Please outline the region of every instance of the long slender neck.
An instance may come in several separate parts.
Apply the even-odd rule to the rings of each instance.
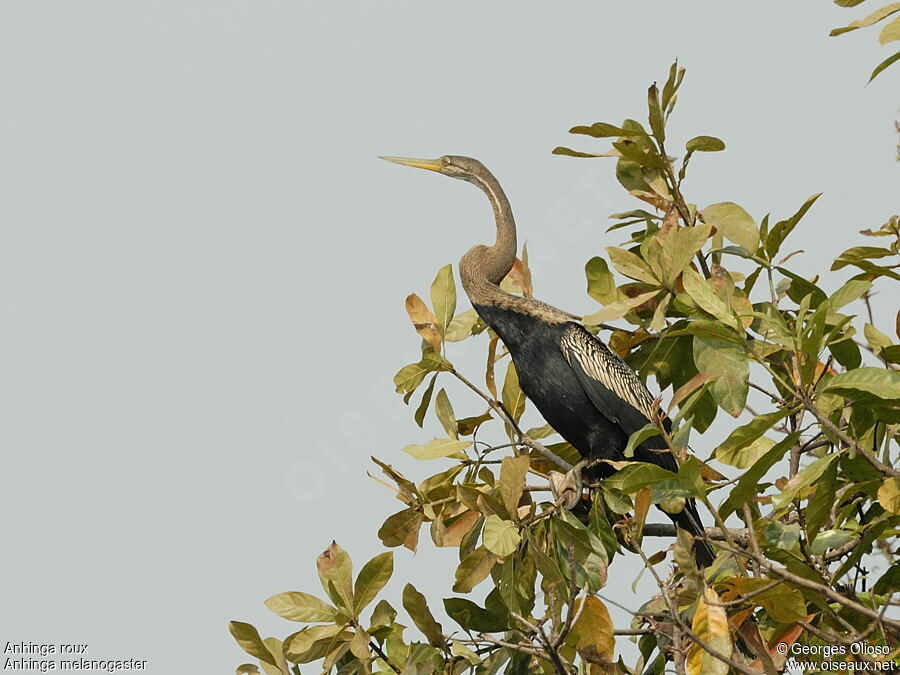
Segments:
[[[492,246],[478,245],[470,249],[461,259],[459,266],[462,284],[473,305],[493,306],[535,316],[551,323],[559,323],[579,318],[531,298],[515,296],[504,291],[499,286],[515,263],[517,243],[515,222],[509,202],[497,179],[486,169],[472,176],[471,181],[487,195],[493,209],[496,225],[496,241]]]
[[[493,209],[496,225],[496,242],[491,246],[476,246],[466,253],[460,263],[460,271],[463,285],[470,297],[475,292],[486,290],[484,285],[495,286],[499,292],[499,285],[514,265],[517,245],[515,222],[509,202],[501,186],[494,176],[486,171],[472,177],[471,181],[486,194]]]

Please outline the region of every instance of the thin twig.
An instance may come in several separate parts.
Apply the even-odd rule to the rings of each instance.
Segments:
[[[370,640],[369,645],[382,661],[388,665],[395,673],[401,673],[401,669],[390,661],[390,660],[380,647],[374,640]]]
[[[570,470],[573,465],[567,462],[537,441],[528,437],[506,411],[502,404],[483,392],[475,385],[455,369],[448,371],[485,401],[514,431],[518,442],[536,451],[547,459],[566,471]]]

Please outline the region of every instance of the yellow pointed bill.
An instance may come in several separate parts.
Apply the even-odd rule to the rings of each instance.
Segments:
[[[434,171],[440,171],[442,167],[440,160],[435,160],[399,157],[387,156],[380,156],[381,159],[406,166]]]

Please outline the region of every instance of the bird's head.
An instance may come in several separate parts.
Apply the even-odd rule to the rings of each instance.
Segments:
[[[398,157],[382,156],[381,159],[402,165],[434,171],[455,178],[469,181],[473,181],[487,173],[485,167],[477,160],[469,157],[453,155],[445,155],[437,159],[421,159]]]

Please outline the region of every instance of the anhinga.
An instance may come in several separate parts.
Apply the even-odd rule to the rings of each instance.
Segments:
[[[529,297],[514,296],[504,291],[498,286],[514,265],[517,247],[515,223],[509,202],[496,178],[477,160],[461,156],[444,156],[436,160],[383,157],[388,161],[433,171],[473,183],[487,195],[493,209],[496,222],[496,241],[492,246],[475,245],[460,260],[459,267],[462,284],[476,312],[498,334],[510,353],[523,391],[550,425],[586,459],[623,460],[629,436],[649,423],[654,416],[663,417],[649,391],[633,370],[570,314]],[[634,452],[634,459],[654,464],[677,473],[677,465],[663,438],[657,435],[639,443]],[[667,515],[680,527],[698,538],[705,535],[694,501],[689,499],[680,513]],[[708,543],[700,538],[694,544],[695,557],[701,566],[710,565],[715,555]],[[608,463],[601,463],[591,474],[599,478],[609,477],[615,471]],[[672,423],[665,417],[663,424],[668,430]]]

